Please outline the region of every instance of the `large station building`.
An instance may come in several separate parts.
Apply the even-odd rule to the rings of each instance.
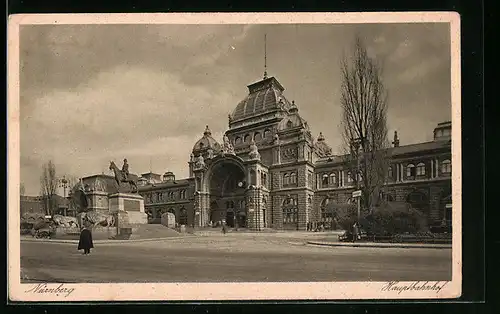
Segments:
[[[140,179],[139,193],[145,198],[145,207],[150,216],[150,223],[159,222],[163,212],[174,212],[177,223],[201,227],[224,219],[229,226],[237,226],[260,230],[267,228],[291,230],[305,230],[309,222],[320,222],[331,219],[326,213],[326,203],[343,204],[351,201],[354,183],[342,157],[334,154],[321,133],[315,139],[311,133],[308,124],[301,116],[297,105],[285,97],[283,87],[274,77],[266,78],[248,86],[248,95],[240,102],[229,116],[228,128],[221,142],[214,139],[208,126],[194,146],[188,161],[189,178],[177,179],[171,171],[164,174],[144,173]],[[385,197],[391,201],[408,203],[426,214],[430,223],[451,220],[451,121],[436,125],[433,141],[408,145],[401,145],[396,133],[389,154],[391,160],[384,189]]]

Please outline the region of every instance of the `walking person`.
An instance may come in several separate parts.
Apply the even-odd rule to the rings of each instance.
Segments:
[[[355,242],[359,239],[359,226],[357,222],[355,222],[353,226],[353,232],[352,237],[353,237],[352,241]]]
[[[90,230],[85,226],[81,229],[80,237],[78,246],[78,250],[84,250],[83,255],[87,255],[90,254],[90,249],[94,247],[93,245],[92,234]]]
[[[226,225],[223,220],[222,225],[222,233],[225,234],[226,234]]]

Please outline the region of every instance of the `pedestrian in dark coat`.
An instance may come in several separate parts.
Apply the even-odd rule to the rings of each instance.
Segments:
[[[90,249],[94,247],[93,245],[92,234],[90,230],[86,227],[83,227],[81,232],[78,246],[78,250],[84,250],[84,255],[86,255],[90,254]]]
[[[354,242],[360,239],[360,233],[359,235],[360,230],[359,229],[359,225],[356,221],[353,226],[353,240],[352,238],[353,242]]]

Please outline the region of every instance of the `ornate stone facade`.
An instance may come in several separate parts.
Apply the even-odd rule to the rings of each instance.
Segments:
[[[146,183],[139,188],[139,193],[144,196],[146,209],[150,214],[151,222],[159,218],[163,212],[173,212],[177,223],[200,227],[209,225],[223,220],[229,225],[236,228],[245,227],[256,230],[267,228],[291,230],[305,230],[310,222],[320,222],[328,220],[323,210],[327,201],[342,204],[350,202],[354,186],[349,172],[341,156],[334,155],[321,132],[315,141],[306,122],[300,115],[298,105],[287,100],[283,93],[284,89],[275,78],[271,77],[249,85],[249,93],[228,117],[229,127],[222,139],[222,146],[214,139],[208,125],[199,141],[195,143],[189,161],[189,178],[178,181],[160,181]],[[391,164],[387,173],[386,183],[381,192],[387,200],[409,203],[427,214],[430,222],[451,219],[451,211],[447,209],[451,203],[451,123],[441,123],[434,129],[434,140],[430,142],[401,146],[396,134],[390,153]]]

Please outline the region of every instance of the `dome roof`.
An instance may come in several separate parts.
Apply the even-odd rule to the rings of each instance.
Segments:
[[[284,88],[273,76],[252,84],[248,86],[249,91],[249,95],[238,104],[230,116],[231,121],[241,120],[250,117],[260,114],[280,110],[288,111],[293,106],[283,95]]]
[[[193,148],[193,154],[197,155],[198,153],[207,151],[210,147],[214,152],[217,152],[221,150],[221,145],[211,136],[211,132],[208,126],[209,125],[207,125],[202,138],[198,140],[195,144]]]

